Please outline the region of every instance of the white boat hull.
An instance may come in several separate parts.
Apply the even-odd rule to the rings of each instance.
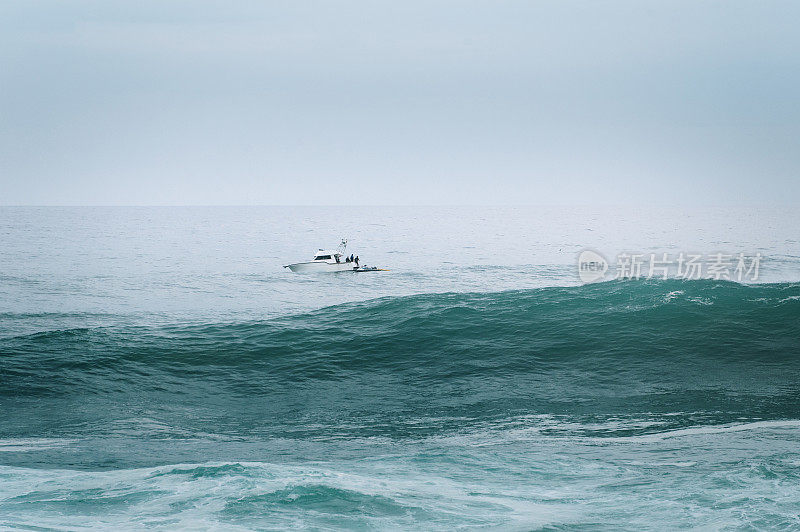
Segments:
[[[332,272],[353,271],[357,266],[351,262],[340,262],[340,263],[321,261],[307,261],[309,262],[304,262],[292,264],[285,266],[295,273],[319,273]]]

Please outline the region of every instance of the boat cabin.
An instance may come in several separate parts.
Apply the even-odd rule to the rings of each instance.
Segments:
[[[324,261],[330,263],[339,263],[343,262],[341,258],[343,256],[337,251],[324,250],[320,249],[315,253],[313,261]]]

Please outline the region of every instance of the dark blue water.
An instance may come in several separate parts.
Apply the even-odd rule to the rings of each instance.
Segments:
[[[398,259],[389,275],[300,277],[269,265],[261,276],[247,267],[264,267],[245,253],[231,263],[203,237],[195,244],[207,252],[167,246],[162,240],[184,241],[192,226],[206,227],[203,216],[225,222],[220,213],[187,216],[178,235],[155,238],[153,247],[115,227],[106,237],[136,242],[143,257],[138,266],[112,245],[98,252],[98,236],[84,254],[108,256],[108,272],[66,243],[68,231],[49,248],[16,239],[21,219],[44,241],[44,220],[66,216],[74,231],[90,233],[86,222],[68,217],[76,212],[115,224],[108,214],[81,210],[43,214],[6,212],[6,238],[14,238],[15,269],[4,276],[5,306],[0,321],[0,526],[71,528],[357,528],[660,529],[705,526],[713,528],[795,528],[800,522],[800,284],[785,280],[747,285],[710,279],[614,281],[583,286],[564,282],[575,266],[542,260],[526,264],[447,264],[441,258],[465,252],[451,240],[424,265]],[[116,213],[126,223],[155,233],[165,213]],[[791,242],[781,249],[767,247],[782,265],[766,272],[791,276]],[[501,263],[514,254],[498,247],[494,255]],[[245,284],[263,292],[230,290]],[[494,282],[498,289],[468,290]],[[459,277],[448,284],[443,270]],[[381,259],[393,256],[387,243]]]

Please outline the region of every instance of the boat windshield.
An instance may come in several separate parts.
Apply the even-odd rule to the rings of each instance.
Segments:
[[[315,260],[327,260],[331,259],[331,256],[329,255],[319,255],[315,257]]]

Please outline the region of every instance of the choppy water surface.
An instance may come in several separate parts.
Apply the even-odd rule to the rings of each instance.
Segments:
[[[753,210],[692,212],[511,208],[319,208],[25,209],[0,208],[0,282],[0,527],[113,528],[500,528],[796,528],[800,523],[800,255],[791,229],[800,226],[794,213]],[[743,285],[728,281],[638,280],[578,285],[575,264],[577,252],[588,247],[612,257],[621,251],[758,252],[764,255],[761,283]],[[280,267],[334,244],[347,235],[363,262],[392,268],[389,273],[299,276]]]

